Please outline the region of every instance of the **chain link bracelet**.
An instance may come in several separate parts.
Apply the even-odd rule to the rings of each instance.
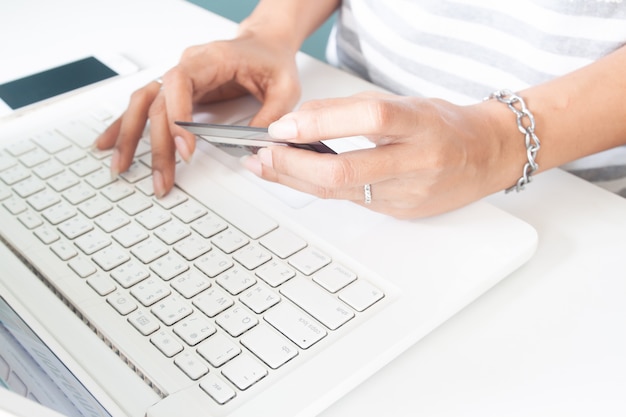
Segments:
[[[521,97],[509,90],[504,89],[493,92],[487,99],[495,99],[502,103],[506,104],[509,108],[516,116],[518,129],[524,135],[527,157],[528,162],[524,165],[522,175],[516,183],[504,191],[507,193],[514,190],[518,192],[524,190],[525,186],[532,181],[532,174],[539,168],[535,158],[540,147],[540,142],[538,138],[535,134],[535,120],[533,115],[528,109],[525,102]],[[524,124],[524,119],[528,119],[526,124]]]

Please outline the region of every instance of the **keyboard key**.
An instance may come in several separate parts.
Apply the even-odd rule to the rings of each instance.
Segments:
[[[123,264],[114,269],[111,274],[111,277],[124,288],[129,288],[145,279],[149,276],[149,273],[145,266],[138,262],[134,261],[130,261]]]
[[[327,332],[322,325],[308,315],[289,303],[280,303],[264,314],[264,319],[275,328],[287,337],[302,349],[307,349],[326,336]]]
[[[307,245],[306,241],[284,228],[280,228],[271,232],[260,240],[259,243],[281,258],[284,259],[305,248]]]
[[[45,180],[64,171],[64,167],[58,161],[54,159],[50,159],[34,168],[33,171],[40,179]]]
[[[80,278],[85,278],[97,272],[97,270],[93,263],[89,259],[82,257],[76,257],[69,262],[69,266]]]
[[[20,156],[18,159],[23,165],[29,168],[32,168],[50,159],[50,155],[40,148],[36,148]]]
[[[43,222],[39,215],[29,210],[25,210],[27,211],[21,213],[18,217],[18,219],[27,229],[32,230],[42,225]]]
[[[227,362],[241,353],[241,348],[230,338],[221,333],[216,333],[200,344],[196,351],[214,367],[219,367]]]
[[[288,341],[285,337],[269,327],[265,325],[259,325],[241,337],[241,343],[272,369],[277,369],[298,355],[298,349],[294,344]]]
[[[166,244],[171,245],[188,236],[191,234],[190,229],[185,225],[179,221],[174,219],[158,227],[153,233]]]
[[[339,293],[339,299],[345,302],[357,311],[362,312],[384,297],[383,292],[365,280],[360,280],[346,288]]]
[[[90,255],[110,245],[112,240],[106,234],[96,229],[77,238],[74,243],[81,251],[87,255]]]
[[[125,198],[134,193],[133,188],[128,184],[122,181],[118,180],[105,186],[101,191],[104,196],[112,202],[117,202]]]
[[[101,163],[97,160],[91,157],[87,157],[74,162],[69,167],[71,171],[80,177],[84,177],[98,170],[102,167]]]
[[[174,250],[185,258],[186,260],[191,261],[206,253],[211,250],[211,244],[207,240],[200,237],[196,235],[191,235],[178,243],[174,246]]]
[[[112,183],[115,179],[111,175],[110,171],[107,169],[100,169],[88,175],[85,180],[89,185],[96,189],[102,188]]]
[[[16,215],[25,211],[29,208],[23,201],[23,200],[17,197],[11,197],[4,200],[3,205],[11,214]]]
[[[219,404],[223,405],[234,398],[236,397],[236,392],[226,383],[214,373],[210,373],[201,380],[200,385],[201,389],[205,391],[209,396]]]
[[[168,222],[171,218],[170,214],[166,211],[159,207],[153,206],[141,212],[135,217],[136,221],[149,230],[152,230]]]
[[[224,312],[216,318],[216,323],[234,337],[238,337],[253,327],[258,323],[258,319],[246,308],[239,305]]]
[[[199,315],[191,315],[175,325],[173,329],[175,334],[177,335],[190,346],[194,346],[207,338],[216,332],[216,328],[206,319]]]
[[[245,390],[266,376],[267,376],[268,372],[266,368],[248,355],[243,354],[238,356],[226,364],[222,369],[222,374],[231,382],[241,390]]]
[[[296,277],[283,285],[280,289],[280,293],[291,300],[322,323],[331,330],[335,330],[353,318],[355,314],[350,308],[324,290],[316,284],[301,277]]]
[[[58,192],[62,192],[79,183],[79,179],[75,175],[67,171],[65,171],[55,176],[54,176],[47,180],[48,185],[56,191]]]
[[[151,310],[165,325],[171,325],[181,320],[191,314],[193,310],[185,300],[175,295],[171,295],[154,305]]]
[[[166,330],[160,330],[153,334],[150,340],[166,357],[172,357],[183,350],[183,345],[177,341],[177,339]]]
[[[26,168],[21,165],[16,165],[1,172],[0,173],[0,179],[7,185],[12,185],[29,177],[31,172]]]
[[[37,135],[32,138],[33,142],[34,142],[50,154],[54,154],[70,147],[71,143],[67,139],[60,135],[56,132],[51,130]]]
[[[126,172],[121,173],[120,176],[130,183],[135,183],[151,175],[151,169],[138,161],[134,161]]]
[[[189,223],[202,217],[206,215],[208,212],[206,208],[197,202],[192,200],[189,200],[178,206],[172,211],[172,214],[183,222],[185,223]],[[225,225],[223,221],[221,222]]]
[[[118,207],[128,214],[128,215],[133,216],[151,207],[153,203],[152,204],[151,200],[142,195],[134,194],[122,200],[118,203]]]
[[[242,248],[235,253],[234,252],[233,258],[246,268],[249,270],[257,269],[256,268],[272,259],[272,257],[270,253],[259,245],[254,244],[250,244]]]
[[[133,286],[130,292],[141,304],[147,307],[150,306],[171,294],[170,288],[159,279],[154,277],[149,278],[144,280]]]
[[[126,251],[118,247],[114,246],[110,246],[94,254],[92,259],[105,271],[109,271],[122,264],[128,261],[130,257]]]
[[[144,310],[136,310],[129,315],[127,320],[139,331],[142,335],[147,336],[157,331],[160,327],[158,320],[148,312]]]
[[[50,244],[56,241],[60,238],[59,234],[52,228],[48,226],[44,225],[44,226],[37,228],[33,233],[45,244]]]
[[[79,183],[63,192],[63,196],[67,201],[73,205],[76,205],[93,197],[96,195],[95,191],[91,188],[85,184]]]
[[[87,282],[89,286],[93,288],[100,296],[105,296],[111,293],[116,290],[116,286],[111,278],[102,273],[97,273],[92,275],[87,278]]]
[[[147,264],[168,253],[168,248],[157,240],[153,238],[149,238],[134,246],[131,250],[132,254],[145,264]]]
[[[283,263],[279,261],[270,261],[264,265],[255,272],[256,275],[272,287],[276,287],[282,284],[295,276],[296,274],[294,270]]]
[[[232,228],[230,228],[214,236],[211,240],[212,243],[223,251],[228,254],[233,252],[238,249],[248,244],[249,240],[245,235],[238,231]]]
[[[236,295],[255,284],[257,280],[249,272],[239,267],[234,267],[219,275],[216,280],[219,285],[233,295]]]
[[[209,368],[205,364],[203,360],[196,354],[191,351],[187,350],[182,352],[175,357],[174,363],[190,378],[194,380],[198,379],[209,372]]]
[[[210,251],[196,260],[194,264],[197,268],[208,276],[213,278],[230,268],[234,265],[230,259],[216,251]]]
[[[76,216],[62,223],[58,226],[58,230],[69,239],[73,240],[74,239],[94,229],[91,222],[81,216]]]
[[[343,266],[338,264],[333,264],[319,271],[313,276],[313,280],[331,293],[335,293],[357,279],[356,274]]]
[[[195,268],[192,268],[176,277],[170,282],[171,287],[180,293],[183,297],[188,298],[193,297],[211,286],[209,279]]]
[[[134,311],[139,307],[137,305],[128,294],[122,291],[117,290],[109,295],[106,300],[119,314],[125,316]]]
[[[61,201],[59,195],[51,190],[47,189],[31,196],[26,200],[28,204],[36,210],[41,211],[54,205]]]
[[[193,299],[193,305],[209,317],[214,317],[234,305],[232,298],[224,291],[216,287],[212,287],[203,292]]]
[[[39,179],[32,176],[19,182],[12,187],[14,192],[23,198],[26,198],[45,189],[45,183]]]
[[[145,229],[135,223],[131,223],[115,231],[112,235],[113,238],[124,247],[128,248],[148,238],[149,236]],[[104,219],[104,226],[109,227],[113,227],[114,221],[118,224],[124,220],[116,219]]]
[[[106,199],[100,196],[96,196],[80,204],[78,208],[84,215],[91,219],[92,219],[112,209],[113,207]]]
[[[154,199],[162,208],[167,209],[171,209],[188,200],[188,196],[180,189],[175,187],[169,193],[163,197],[159,199]]]
[[[75,216],[77,212],[75,208],[67,203],[61,202],[58,204],[50,207],[42,212],[42,216],[50,223],[53,225],[57,225]]]
[[[127,225],[130,221],[128,217],[116,208],[113,209],[99,216],[95,219],[95,223],[104,231],[108,233],[114,232],[123,226]],[[147,232],[145,236],[147,239]]]
[[[257,285],[241,294],[239,298],[240,301],[253,311],[258,314],[262,313],[279,302],[281,298],[277,293],[265,286]]]
[[[188,262],[178,255],[171,252],[159,258],[150,264],[150,269],[164,281],[168,281],[189,269],[189,265]]]
[[[82,148],[88,148],[92,146],[99,133],[92,129],[87,125],[79,121],[72,121],[67,123],[66,123],[57,129],[57,131],[77,145]]]
[[[56,154],[55,157],[58,161],[67,166],[78,161],[87,157],[87,156],[83,150],[73,146],[66,149]]]
[[[224,230],[228,227],[228,224],[222,219],[216,215],[209,213],[207,215],[195,221],[191,224],[192,229],[199,233],[203,237],[207,239]],[[180,219],[184,222],[186,220]],[[174,210],[174,215],[176,212]]]
[[[57,241],[56,243],[52,244],[50,248],[61,260],[66,261],[78,255],[78,253],[75,249],[71,243],[63,241]]]
[[[297,253],[288,260],[289,264],[297,269],[302,273],[307,276],[312,274],[330,263],[331,259],[325,254],[315,248],[307,247],[307,248]]]

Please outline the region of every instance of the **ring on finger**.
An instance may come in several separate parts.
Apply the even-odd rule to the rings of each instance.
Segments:
[[[371,204],[372,201],[372,197],[371,184],[366,184],[363,186],[364,196],[364,203],[367,205]]]
[[[153,80],[153,81],[159,84],[160,85],[160,89],[163,89],[163,81],[162,77],[159,77]]]

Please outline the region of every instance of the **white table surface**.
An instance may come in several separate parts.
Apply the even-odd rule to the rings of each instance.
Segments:
[[[539,233],[539,249],[530,262],[323,413],[323,417],[392,415],[399,416],[626,416],[626,243],[626,200],[611,194],[561,171],[554,170],[540,175],[523,193],[489,197],[491,202],[533,225]],[[185,46],[233,35],[236,26],[219,17],[180,0],[119,0],[97,1],[59,0],[21,0],[0,3],[0,76],[16,73],[33,64],[69,53],[92,52],[95,48],[122,51],[144,67],[165,61],[175,63]],[[327,84],[329,95],[336,88],[343,92],[349,85],[334,86],[331,78]],[[303,78],[305,87],[315,75],[309,72]]]

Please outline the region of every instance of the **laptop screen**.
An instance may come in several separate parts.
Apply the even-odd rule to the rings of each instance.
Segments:
[[[110,415],[72,373],[6,302],[1,296],[0,298],[0,389],[5,388],[39,403],[69,417],[101,417]]]

